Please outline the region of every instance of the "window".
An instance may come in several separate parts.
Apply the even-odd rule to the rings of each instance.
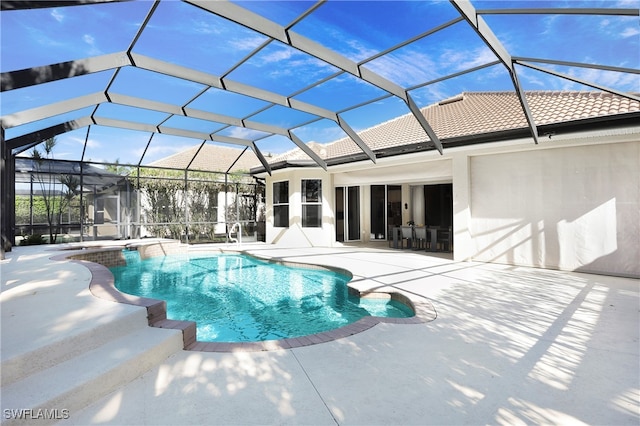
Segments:
[[[302,227],[322,227],[322,187],[321,180],[302,180]]]
[[[289,194],[288,181],[273,182],[273,200],[274,222],[274,227],[289,227]]]

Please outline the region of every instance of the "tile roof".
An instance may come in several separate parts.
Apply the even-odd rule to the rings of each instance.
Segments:
[[[465,92],[459,95],[426,107],[421,110],[427,120],[441,140],[508,130],[527,129],[527,122],[515,92]],[[532,91],[525,94],[536,125],[543,125],[640,111],[640,102],[605,92],[565,91]],[[357,133],[372,150],[376,150],[424,142],[429,139],[415,118],[410,114],[406,114]],[[325,144],[312,143],[308,144],[321,158],[326,159],[361,153],[359,148],[350,138],[346,137],[331,143]],[[309,158],[298,148],[270,159],[270,163],[306,159]]]
[[[243,154],[243,149],[239,148],[228,147],[206,143],[198,153],[199,145],[195,146],[186,150],[182,151],[149,164],[151,166],[184,169],[191,163],[190,170],[200,170],[220,172],[225,172],[229,167],[233,163],[230,172],[247,172],[253,167],[261,165],[260,161],[252,150],[248,148]],[[190,163],[196,153],[196,158]]]
[[[447,139],[527,128],[527,122],[515,92],[465,92],[453,97],[420,109],[436,133],[446,144]],[[543,125],[640,111],[640,102],[605,92],[577,91],[532,91],[525,94],[536,125]],[[357,133],[373,151],[426,142],[429,138],[412,114],[405,114]],[[223,172],[241,153],[242,149],[206,144],[192,163],[191,169]],[[306,144],[324,160],[362,153],[360,148],[348,137],[326,144],[311,142]],[[198,149],[197,146],[150,164],[150,165],[182,169],[187,166]],[[248,149],[235,164],[231,171],[246,171],[262,165],[252,150]],[[266,158],[270,164],[310,159],[301,149],[295,148],[282,154]]]

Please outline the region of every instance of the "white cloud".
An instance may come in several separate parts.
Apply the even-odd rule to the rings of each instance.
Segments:
[[[319,143],[329,143],[340,139],[346,136],[343,130],[338,125],[322,126],[315,126],[312,125],[298,128],[297,128],[292,132],[302,140],[306,142],[312,141]]]
[[[251,37],[239,38],[228,40],[230,46],[237,50],[244,51],[250,51],[256,48],[262,44],[265,40],[265,38],[261,36],[256,35]]]
[[[300,82],[305,85],[315,82],[319,79],[324,78],[335,70],[332,66],[313,57],[308,57],[305,55],[292,55],[287,59],[282,59],[287,61],[285,66],[281,66],[271,67],[269,74],[270,77],[280,79],[284,77],[290,77]]]
[[[95,37],[90,34],[84,34],[82,38],[85,43],[89,46],[89,50],[88,51],[89,55],[98,55],[102,54],[102,52],[97,46]]]
[[[543,18],[544,30],[539,34],[541,35],[545,35],[552,36],[557,33],[555,32],[557,31],[556,26],[556,22],[561,19],[561,15],[550,15],[552,16],[547,16]]]
[[[253,140],[259,137],[264,136],[264,133],[250,129],[239,127],[232,127],[228,133],[228,136],[241,139],[249,140]]]
[[[409,86],[425,82],[434,78],[438,74],[434,71],[438,68],[437,62],[433,61],[429,55],[414,51],[404,51],[391,53],[366,64],[366,67],[399,85],[405,86]]]
[[[457,86],[453,93],[447,84],[440,82],[411,92],[415,102],[420,106],[426,106],[450,97],[460,92]]]
[[[554,66],[548,66],[547,68],[578,80],[595,84],[608,88],[623,91],[630,91],[635,92],[640,91],[640,77],[635,74],[585,68],[579,68],[567,69]],[[542,90],[598,90],[562,77],[556,77],[522,67],[518,67],[518,77],[527,90],[531,90],[531,85],[537,86]]]
[[[85,139],[80,137],[68,135],[68,136],[61,141],[73,144],[78,145],[84,146],[85,142]],[[101,143],[98,140],[90,138],[87,141],[87,148],[91,148],[92,149],[101,147]]]
[[[638,6],[638,1],[636,0],[620,0],[616,3],[616,7],[621,8],[630,8],[628,7],[637,8]]]
[[[278,62],[290,59],[293,55],[293,51],[289,49],[279,49],[261,57],[264,63],[271,63]]]
[[[351,48],[355,53],[353,56],[354,60],[358,61],[363,60],[372,56],[378,53],[377,51],[369,48],[363,45],[360,40],[347,40],[345,45]]]
[[[538,86],[542,89],[552,89],[548,85],[548,81],[540,78],[541,74],[535,71],[532,71],[528,69],[520,66],[517,70],[517,74],[519,79],[521,83],[525,88],[529,89],[528,85]]]
[[[59,9],[53,9],[50,14],[57,22],[61,22],[64,20],[65,16]]]
[[[640,91],[640,78],[638,75],[629,73],[622,73],[596,69],[581,68],[572,70],[568,74],[568,75],[577,79],[588,82],[593,83],[610,88],[626,91],[631,91],[635,92]]]
[[[189,145],[176,145],[172,144],[160,145],[156,144],[152,143],[149,147],[145,153],[145,144],[140,148],[131,151],[133,155],[133,157],[139,160],[143,153],[145,154],[144,163],[146,164],[182,151],[183,151],[193,147]]]
[[[24,25],[26,31],[29,35],[33,42],[45,49],[49,48],[56,49],[60,48],[65,46],[65,42],[55,37],[51,37],[46,28],[44,29],[39,27],[28,25]]]
[[[467,69],[472,68],[492,62],[496,60],[495,54],[486,46],[481,46],[470,52],[468,51],[460,51],[448,50],[443,53],[440,58],[440,65],[444,68],[449,68],[449,71],[455,72]]]
[[[214,34],[220,34],[222,31],[214,25],[208,23],[201,20],[192,20],[190,25],[186,31],[191,31],[195,32],[199,34],[209,35]]]
[[[103,145],[98,141],[94,139],[88,139],[86,144],[87,148],[93,148],[91,149],[99,148]],[[81,141],[82,144],[85,141]]]
[[[620,34],[621,38],[626,38],[638,36],[640,33],[640,29],[633,27],[626,27]]]
[[[324,44],[330,49],[344,56],[352,59],[358,61],[371,57],[379,51],[372,49],[365,46],[360,39],[350,38],[345,38],[349,36],[343,28],[327,27],[328,28],[323,28],[330,40],[329,45]]]
[[[606,29],[611,23],[609,19],[603,19],[600,24],[600,26],[602,29]]]
[[[627,19],[614,20],[610,19],[604,19],[600,22],[599,31],[601,35],[607,38],[614,39],[614,40],[634,37],[640,34],[640,29],[638,29],[636,19],[631,20]]]
[[[95,44],[95,38],[92,36],[88,34],[84,34],[86,35],[83,35],[83,41],[88,44],[92,46]]]

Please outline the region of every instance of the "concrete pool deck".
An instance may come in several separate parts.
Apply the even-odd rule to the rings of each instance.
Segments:
[[[398,289],[430,302],[438,316],[434,321],[415,324],[380,323],[360,333],[330,342],[296,348],[254,352],[203,352],[182,350],[178,331],[147,327],[144,308],[110,302],[92,296],[87,288],[92,275],[82,264],[48,259],[61,253],[50,246],[16,247],[0,264],[2,279],[1,309],[2,319],[2,424],[48,424],[38,414],[53,416],[62,424],[174,424],[341,424],[632,424],[640,424],[640,282],[633,279],[492,264],[456,261],[423,253],[365,247],[297,248],[257,245],[243,247],[253,254],[285,261],[321,264],[351,270],[354,285],[384,289]],[[37,412],[39,408],[58,411]]]

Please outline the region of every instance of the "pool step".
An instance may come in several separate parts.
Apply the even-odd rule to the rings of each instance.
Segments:
[[[152,328],[146,326],[134,329],[118,338],[112,339],[93,349],[79,354],[69,359],[26,377],[2,388],[3,425],[33,424],[34,420],[40,425],[54,423],[64,416],[66,409],[69,416],[139,376],[181,349],[183,345],[181,331]],[[21,410],[32,410],[26,415],[31,418],[6,418],[7,410]],[[59,417],[52,419],[32,418],[41,413],[46,409],[45,416]]]
[[[80,354],[96,348],[102,345],[107,341],[117,338],[136,329],[148,328],[145,309],[137,309],[117,310],[114,309],[98,317],[94,317],[89,320],[91,326],[76,325],[71,330],[51,336],[49,341],[26,352],[14,354],[11,358],[3,360],[1,366],[1,384],[2,388],[19,380],[72,358]]]

